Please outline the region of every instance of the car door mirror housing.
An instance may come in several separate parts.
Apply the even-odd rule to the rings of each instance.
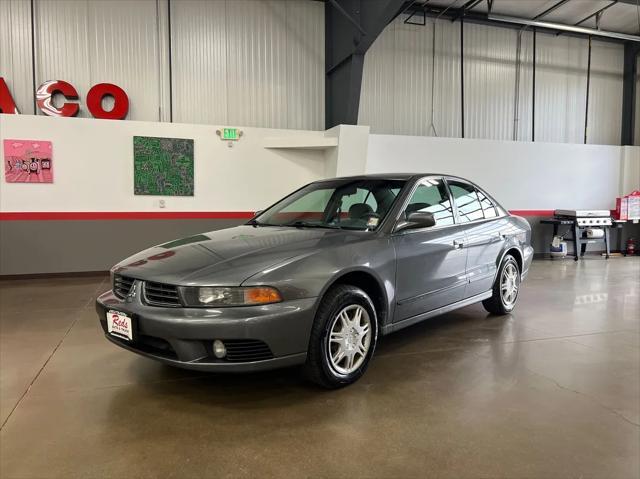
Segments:
[[[424,211],[417,211],[406,214],[405,220],[400,222],[397,226],[395,231],[397,232],[409,229],[414,229],[430,227],[434,226],[436,223],[435,219],[432,213]]]

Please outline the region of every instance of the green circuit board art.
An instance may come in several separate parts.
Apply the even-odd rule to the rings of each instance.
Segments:
[[[134,195],[182,196],[194,196],[194,141],[190,139],[166,138],[138,136],[134,136]]]

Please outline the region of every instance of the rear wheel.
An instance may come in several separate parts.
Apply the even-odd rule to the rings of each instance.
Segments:
[[[518,264],[514,257],[508,254],[503,259],[493,286],[493,295],[482,302],[483,305],[488,312],[495,314],[508,314],[514,309],[518,295],[520,283],[520,273]]]
[[[305,369],[308,376],[312,381],[326,388],[337,388],[353,383],[363,375],[367,368],[377,341],[377,324],[375,308],[366,293],[359,288],[349,285],[339,285],[332,288],[324,297],[317,312],[312,330]]]

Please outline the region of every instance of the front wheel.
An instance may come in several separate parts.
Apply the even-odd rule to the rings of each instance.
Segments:
[[[520,283],[520,273],[518,264],[513,256],[508,254],[504,258],[501,264],[495,281],[493,287],[493,295],[481,303],[488,312],[501,315],[510,313],[514,309],[518,295]]]
[[[362,289],[350,285],[338,285],[329,290],[320,304],[312,329],[305,368],[308,376],[312,381],[326,388],[332,389],[342,387],[354,382],[362,376],[366,370],[376,345],[378,330],[376,312],[371,300]]]

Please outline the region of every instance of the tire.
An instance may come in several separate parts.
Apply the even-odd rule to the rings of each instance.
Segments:
[[[518,263],[512,255],[507,254],[503,259],[497,274],[493,287],[493,295],[489,298],[484,300],[482,303],[485,309],[490,313],[498,315],[502,315],[509,314],[514,308],[517,300],[521,278]],[[510,287],[515,284],[515,293]],[[506,291],[503,287],[506,281]],[[506,279],[509,275],[512,279]],[[513,274],[515,271],[515,279]]]
[[[377,344],[378,328],[376,311],[371,300],[362,289],[350,285],[338,285],[333,287],[326,293],[319,306],[312,328],[305,367],[306,376],[313,382],[327,389],[334,389],[346,386],[358,380],[366,370]],[[369,325],[368,333],[364,333],[366,323]],[[345,355],[340,356],[341,350]]]

